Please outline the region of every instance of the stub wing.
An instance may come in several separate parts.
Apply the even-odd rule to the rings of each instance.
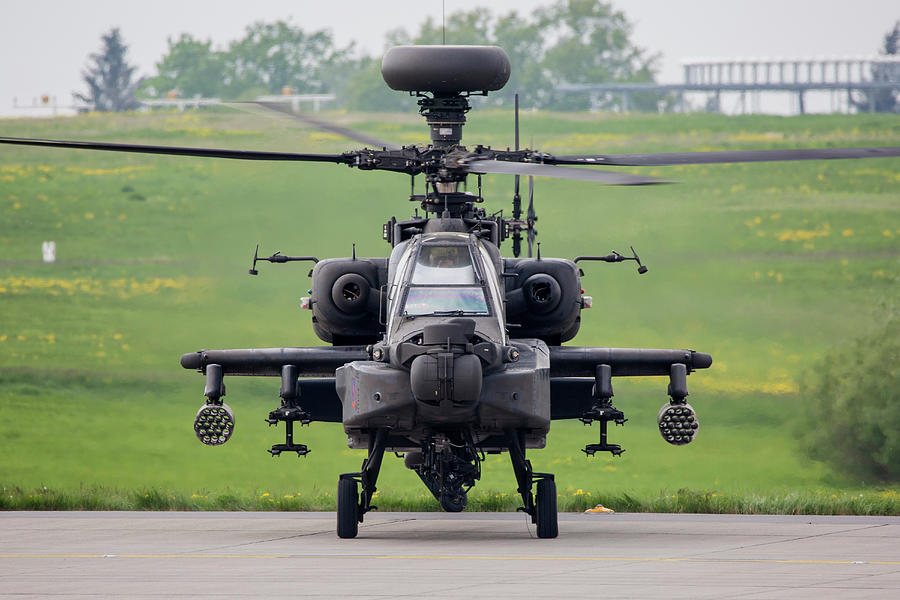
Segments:
[[[612,396],[612,384],[609,378],[627,376],[665,376],[675,380],[674,393],[682,401],[687,394],[686,381],[682,381],[683,377],[698,369],[711,367],[712,357],[708,354],[691,350],[580,347],[552,346],[550,350],[551,400],[551,419],[582,419],[596,403],[608,402]],[[674,390],[671,384],[667,392],[671,396]]]
[[[184,368],[198,371],[206,375],[207,382],[204,394],[211,403],[220,403],[224,392],[223,376],[266,376],[281,377],[282,382],[280,395],[284,402],[281,410],[273,411],[269,420],[281,421],[293,419],[302,421],[342,422],[342,404],[336,389],[334,375],[336,369],[347,363],[368,358],[364,348],[356,346],[335,346],[331,347],[307,347],[207,350],[184,354],[181,358],[181,364]]]
[[[688,373],[696,369],[708,368],[713,362],[709,354],[688,350],[582,347],[550,346],[550,367],[551,377],[595,377],[597,365],[605,364],[611,366],[611,376],[658,376],[669,375],[673,364],[684,364]]]
[[[282,376],[283,367],[291,365],[297,368],[297,377],[333,377],[336,369],[349,362],[369,359],[363,346],[332,346],[330,347],[305,347],[205,350],[184,354],[181,358],[181,367],[206,373],[207,364],[216,364],[222,366],[222,375],[251,376]]]
[[[660,434],[666,442],[678,446],[688,444],[695,439],[699,429],[697,414],[688,402],[687,375],[697,369],[708,368],[712,363],[711,355],[690,350],[562,347],[550,347],[550,373],[551,419],[578,419],[587,425],[598,421],[600,428],[600,442],[586,445],[582,451],[591,456],[598,452],[609,452],[615,456],[621,455],[625,449],[608,441],[608,424],[624,425],[627,420],[622,411],[613,406],[612,399],[614,395],[612,381],[613,376],[669,376],[667,392],[670,399],[658,412],[658,426]]]

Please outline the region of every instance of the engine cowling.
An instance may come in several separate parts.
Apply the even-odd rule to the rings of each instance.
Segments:
[[[383,330],[379,317],[382,310],[383,297],[381,289],[386,277],[387,263],[386,259],[359,258],[355,259],[339,258],[323,260],[317,263],[312,272],[312,294],[313,328],[319,338],[336,345],[359,345],[377,342]]]
[[[580,327],[581,287],[578,269],[574,262],[565,259],[544,258],[540,259],[504,259],[504,272],[517,275],[506,279],[506,296],[507,320],[513,327],[510,334],[520,338],[532,337],[541,339],[550,345],[558,345],[573,338]]]

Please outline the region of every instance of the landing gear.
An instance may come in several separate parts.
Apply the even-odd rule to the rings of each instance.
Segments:
[[[507,430],[506,434],[511,460],[518,485],[518,491],[522,497],[524,506],[517,509],[531,516],[532,521],[537,527],[538,538],[554,538],[558,536],[557,504],[557,496],[554,475],[547,473],[534,473],[530,461],[525,458],[524,436],[521,432],[514,430]],[[532,487],[537,481],[537,504],[532,491]]]
[[[538,538],[556,538],[558,534],[557,509],[557,493],[555,481],[552,479],[543,479],[538,481],[536,493],[536,521]]]
[[[341,538],[354,538],[357,536],[359,519],[358,512],[358,486],[356,480],[349,478],[343,478],[339,480],[337,496],[337,535]]]
[[[376,484],[384,453],[388,430],[382,428],[370,433],[368,455],[362,464],[361,471],[357,473],[345,473],[340,476],[337,498],[337,535],[341,538],[355,538],[358,532],[358,523],[363,522],[364,515],[371,510],[378,509],[371,502],[377,489]],[[360,483],[362,487],[361,495],[358,491]]]

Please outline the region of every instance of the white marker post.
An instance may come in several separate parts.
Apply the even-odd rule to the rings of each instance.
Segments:
[[[42,247],[43,263],[54,263],[56,259],[56,246],[54,241],[45,241],[42,243]]]

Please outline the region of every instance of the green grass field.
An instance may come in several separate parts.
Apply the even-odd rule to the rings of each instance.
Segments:
[[[348,256],[354,241],[360,255],[387,256],[390,247],[380,239],[381,222],[410,215],[408,177],[387,173],[365,173],[330,165],[277,164],[0,146],[0,370],[0,508],[331,508],[338,473],[357,470],[363,453],[349,450],[339,424],[313,424],[296,436],[313,449],[308,457],[271,459],[264,450],[284,437],[262,420],[277,405],[278,381],[229,378],[227,400],[238,416],[235,437],[222,448],[206,448],[193,437],[191,421],[202,402],[203,378],[178,366],[180,354],[202,348],[317,345],[307,313],[296,305],[309,287],[308,266],[263,264],[259,278],[246,275],[254,249],[323,257]],[[900,295],[900,163],[895,159],[659,168],[633,170],[681,181],[677,185],[618,188],[538,178],[535,188],[543,255],[570,257],[635,247],[651,271],[640,278],[630,265],[587,264],[582,285],[595,300],[573,345],[691,348],[713,354],[713,368],[689,377],[691,399],[703,427],[690,447],[672,448],[656,434],[655,413],[665,399],[665,379],[615,380],[616,404],[631,420],[610,435],[628,451],[619,459],[586,457],[579,449],[599,436],[598,429],[567,422],[554,423],[547,449],[529,454],[536,469],[556,472],[563,509],[580,510],[600,501],[618,510],[900,513],[900,489],[850,478],[807,456],[796,440],[803,400],[797,386],[828,350],[879,326]],[[564,115],[524,113],[521,138],[544,151],[575,153],[900,145],[900,120],[895,116]],[[0,121],[0,135],[317,152],[341,151],[355,144],[286,119],[223,111]],[[381,509],[438,508],[413,473],[388,457],[379,484]],[[418,115],[330,115],[364,131],[401,143],[424,142],[428,131]],[[514,509],[515,486],[507,456],[489,457],[471,505],[487,509]],[[511,114],[476,110],[470,114],[463,141],[506,147],[512,144]],[[484,179],[488,210],[509,210],[513,178],[495,175]],[[58,263],[41,263],[41,241],[56,241]]]

